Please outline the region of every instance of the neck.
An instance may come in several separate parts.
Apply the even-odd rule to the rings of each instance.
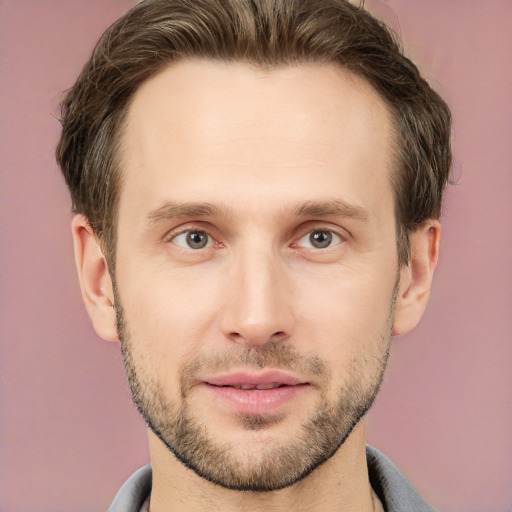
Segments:
[[[365,444],[365,424],[363,419],[354,429],[343,445],[334,456],[317,468],[307,477],[293,485],[277,491],[265,492],[232,491],[211,483],[198,476],[175,458],[155,435],[150,432],[150,448],[153,471],[153,483],[150,504],[150,512],[202,512],[206,510],[241,511],[263,511],[332,512],[342,510],[348,512],[373,512],[372,492],[368,477]]]

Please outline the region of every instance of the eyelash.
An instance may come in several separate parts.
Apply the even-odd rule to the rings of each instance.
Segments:
[[[199,251],[203,249],[209,249],[215,247],[223,247],[222,243],[216,241],[214,237],[207,231],[209,230],[194,228],[188,228],[176,233],[172,233],[165,239],[185,250]],[[315,233],[324,233],[330,236],[329,244],[324,247],[303,247],[304,249],[312,251],[322,251],[327,250],[343,243],[347,240],[345,236],[333,229],[325,227],[314,227],[316,228],[310,229],[295,240],[290,246],[293,249],[301,248],[299,242],[307,238],[311,241],[311,236]],[[183,246],[175,241],[182,236],[188,236],[192,234],[204,235],[208,238],[204,247],[190,247],[186,240]],[[186,243],[188,247],[185,246]]]
[[[176,234],[171,237],[170,240],[172,242],[176,245],[185,249],[198,250],[206,248],[212,244],[209,243],[215,239],[207,231],[196,229],[188,229]],[[194,247],[186,247],[176,243],[177,239],[182,236],[188,237],[193,234],[200,235],[206,235],[207,241],[204,247],[192,248]]]
[[[316,228],[309,231],[298,239],[298,243],[299,241],[307,239],[313,244],[312,238],[313,234],[321,234],[319,233],[327,234],[330,238],[328,245],[324,247],[310,247],[307,249],[316,250],[325,250],[331,248],[340,244],[344,242],[344,238],[342,235],[331,229],[320,228]],[[298,246],[297,241],[291,245],[294,246]]]

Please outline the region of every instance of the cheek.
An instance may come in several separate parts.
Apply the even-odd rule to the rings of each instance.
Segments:
[[[344,369],[345,363],[372,353],[382,352],[383,338],[386,343],[390,324],[389,317],[394,284],[388,275],[379,276],[359,271],[350,273],[344,272],[335,273],[322,281],[320,287],[316,279],[302,285],[302,291],[298,290],[298,324],[301,341],[305,344],[315,340],[315,351],[328,362],[338,361],[338,367]]]
[[[219,301],[217,285],[212,275],[207,278],[199,273],[174,271],[152,271],[138,272],[126,270],[125,275],[131,276],[130,280],[119,280],[119,290],[125,314],[125,318],[129,335],[152,359],[152,363],[164,370],[174,368],[196,356],[198,348],[205,340],[210,338]]]

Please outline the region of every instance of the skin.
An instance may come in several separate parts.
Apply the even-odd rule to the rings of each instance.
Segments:
[[[371,388],[378,388],[380,364],[385,358],[391,333],[402,334],[416,326],[425,308],[438,253],[440,225],[432,219],[411,236],[411,264],[398,270],[392,186],[389,177],[394,168],[392,124],[386,104],[366,82],[334,65],[307,64],[264,71],[247,65],[194,60],[176,63],[142,85],[131,102],[121,151],[123,180],[119,206],[116,275],[118,306],[122,306],[133,364],[147,382],[157,383],[168,403],[178,408],[186,402],[195,422],[205,425],[209,438],[219,445],[230,443],[230,455],[240,465],[257,464],[275,447],[288,447],[321,403],[334,404],[340,391],[358,379]],[[365,421],[363,417],[333,456],[303,479],[283,489],[266,493],[233,491],[208,482],[180,463],[153,432],[148,432],[153,470],[152,512],[168,510],[337,510],[370,511],[373,507],[365,456]],[[301,369],[284,370],[308,384],[296,396],[263,415],[274,419],[262,428],[247,428],[237,410],[202,384],[219,373],[207,364],[197,373],[185,400],[180,389],[179,373],[198,357],[215,358],[222,354],[259,353],[271,344],[289,347],[302,358],[318,358],[328,370],[320,377]],[[85,304],[98,334],[107,340],[118,341],[112,282],[100,243],[82,215],[73,220],[76,260]],[[208,234],[206,248],[191,249],[185,234],[194,230]],[[312,246],[310,233],[332,233],[332,243],[323,249]]]

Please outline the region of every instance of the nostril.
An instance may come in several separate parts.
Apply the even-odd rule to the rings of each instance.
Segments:
[[[253,333],[252,334],[248,333],[245,337],[241,332],[233,331],[228,334],[228,338],[235,342],[240,343],[251,345],[263,345],[269,342],[280,342],[286,340],[288,336],[285,331],[277,331],[270,335],[257,335]]]

